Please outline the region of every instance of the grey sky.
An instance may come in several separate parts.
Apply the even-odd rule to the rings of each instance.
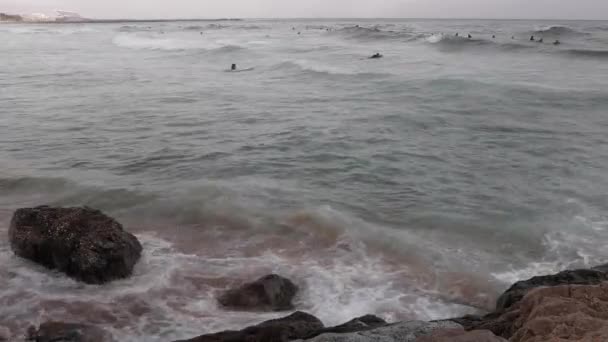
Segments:
[[[537,19],[548,18],[571,19],[608,19],[608,0],[0,0],[0,11],[22,13],[40,12],[49,14],[58,9],[78,12],[87,17],[100,18],[197,18],[242,17],[269,18],[274,17],[371,17],[477,18],[526,18]]]

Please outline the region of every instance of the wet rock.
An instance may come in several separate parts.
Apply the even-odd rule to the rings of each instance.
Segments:
[[[298,290],[297,286],[290,280],[275,274],[271,274],[263,277],[253,282],[245,284],[238,288],[229,290],[220,295],[218,300],[223,306],[234,309],[248,310],[275,311],[288,310],[293,309],[292,301]]]
[[[211,334],[203,335],[189,340],[175,341],[176,342],[285,342],[303,338],[323,328],[322,322],[317,318],[309,314],[298,311],[289,316],[278,319],[266,321],[258,325],[246,328],[240,331],[227,331]]]
[[[325,333],[347,333],[370,330],[376,328],[388,325],[388,323],[383,319],[373,315],[366,315],[351,320],[343,324],[337,326],[325,328],[318,331],[313,334],[305,337],[309,339]]]
[[[0,342],[9,341],[9,340],[11,336],[10,330],[8,328],[1,326],[0,327]]]
[[[28,330],[27,340],[38,342],[113,342],[115,341],[108,332],[100,328],[93,326],[84,324],[57,322],[45,322],[37,329],[31,326]]]
[[[462,324],[466,330],[490,330],[496,335],[508,339],[512,342],[533,342],[556,341],[608,341],[608,281],[597,285],[568,285],[541,287],[528,291],[523,298],[502,312],[496,312],[482,317],[478,316],[467,316],[453,320]]]
[[[496,311],[502,312],[523,298],[527,292],[535,288],[545,286],[576,285],[595,285],[608,280],[608,274],[599,270],[589,269],[582,269],[578,270],[568,270],[552,275],[538,276],[524,281],[520,281],[514,284],[497,299]]]
[[[18,209],[14,214],[9,229],[9,236],[11,247],[16,255],[33,261],[52,269],[56,269],[77,280],[92,284],[99,284],[130,276],[134,266],[141,256],[142,247],[136,237],[124,230],[120,223],[104,214],[100,211],[89,208],[53,208],[45,206],[33,208]]]
[[[449,321],[439,322],[432,322],[412,321],[410,322],[405,322],[392,324],[370,330],[342,334],[338,333],[328,333],[322,334],[314,338],[305,340],[308,342],[415,342],[418,337],[429,335],[439,329],[452,329],[463,328],[458,324]]]
[[[608,282],[597,285],[588,286],[576,285],[570,285],[535,289],[529,292],[519,304],[519,314],[514,323],[515,333],[510,337],[510,341],[515,342],[577,341],[608,341]]]
[[[462,325],[467,330],[488,330],[494,333],[495,335],[503,337],[510,337],[514,332],[514,328],[513,321],[517,318],[519,313],[515,305],[513,308],[504,312],[494,312],[484,316],[469,315],[460,318],[452,319],[451,320]]]
[[[608,264],[604,264],[592,268],[592,270],[600,271],[601,272],[608,273]]]
[[[505,339],[494,335],[491,331],[485,330],[466,331],[462,329],[447,329],[437,330],[429,335],[418,338],[415,342],[509,342]]]

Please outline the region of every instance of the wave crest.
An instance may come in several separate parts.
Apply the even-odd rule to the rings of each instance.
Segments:
[[[346,27],[335,31],[331,31],[331,34],[338,34],[350,39],[367,40],[376,40],[380,39],[391,40],[411,40],[415,39],[415,35],[410,32],[403,31],[383,30],[377,27],[368,27],[354,26],[352,27]]]
[[[586,35],[589,33],[579,31],[573,28],[567,26],[557,25],[553,25],[551,26],[547,26],[536,29],[533,33],[543,35],[553,36],[572,35]]]

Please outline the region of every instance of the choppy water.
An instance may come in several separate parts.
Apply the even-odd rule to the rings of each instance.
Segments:
[[[315,314],[327,324],[340,323],[360,314],[375,313],[391,320],[444,318],[491,307],[495,298],[510,282],[540,273],[607,262],[608,223],[608,22],[442,21],[251,21],[52,25],[0,25],[0,310],[0,322],[18,336],[27,325],[51,318],[95,323],[111,329],[120,341],[167,341],[222,329],[236,328],[282,314],[231,313],[218,308],[213,295],[230,285],[274,271],[293,278],[302,288],[297,307]],[[101,287],[82,285],[12,256],[5,234],[13,209],[41,204],[94,206],[116,217],[140,238],[146,250],[133,278]],[[252,72],[226,73],[232,62]],[[545,39],[543,44],[527,41],[531,34]],[[375,51],[385,54],[381,60],[366,59]]]

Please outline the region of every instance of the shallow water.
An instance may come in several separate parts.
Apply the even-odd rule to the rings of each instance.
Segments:
[[[391,320],[444,318],[491,308],[497,295],[512,282],[532,275],[607,262],[608,162],[608,22],[443,21],[271,21],[252,21],[41,25],[0,25],[2,46],[0,80],[0,236],[0,322],[18,336],[27,326],[50,318],[95,323],[110,329],[120,341],[166,341],[244,325],[283,315],[230,312],[218,308],[213,296],[227,287],[274,271],[290,277],[302,287],[296,307],[315,314],[327,324],[337,324],[361,314],[374,313]],[[93,206],[117,218],[143,242],[145,253],[132,278],[100,287],[79,284],[13,256],[5,236],[13,209],[41,204]],[[226,73],[233,62],[252,72]],[[545,39],[545,44],[527,41],[531,34]],[[378,51],[384,59],[366,59]]]

